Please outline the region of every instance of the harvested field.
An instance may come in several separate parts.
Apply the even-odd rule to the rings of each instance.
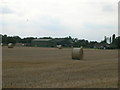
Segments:
[[[72,49],[70,48],[63,49],[51,48],[43,48],[17,47],[11,48],[3,47],[3,74],[3,88],[117,88],[118,82],[118,51],[116,50],[106,50],[88,49],[84,49],[84,59],[82,60],[73,60],[71,59],[71,55]]]

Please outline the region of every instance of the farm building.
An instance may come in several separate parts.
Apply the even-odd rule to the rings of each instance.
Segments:
[[[31,43],[32,46],[37,47],[55,47],[56,45],[56,44],[53,39],[33,39]]]
[[[109,48],[111,46],[109,44],[101,43],[96,43],[94,46],[94,48],[98,48],[101,49],[105,48]]]
[[[25,44],[21,43],[16,43],[15,46],[25,46]]]

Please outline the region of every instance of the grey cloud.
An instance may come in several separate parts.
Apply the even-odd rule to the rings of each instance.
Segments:
[[[112,29],[116,29],[117,27],[118,26],[110,25],[103,25],[95,24],[85,23],[84,26],[84,28],[91,30],[100,30],[107,29],[111,30]]]
[[[0,14],[9,14],[14,13],[14,11],[7,7],[0,7]]]
[[[103,11],[107,12],[111,12],[115,10],[114,9],[112,5],[107,5],[103,7]]]

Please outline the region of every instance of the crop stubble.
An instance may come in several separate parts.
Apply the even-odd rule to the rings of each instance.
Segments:
[[[84,49],[84,59],[82,60],[72,60],[71,57],[71,53],[72,49],[71,48],[61,49],[61,50],[54,48],[44,48],[16,47],[12,49],[4,47],[3,48],[3,76],[3,88],[116,88],[118,83],[118,51],[116,50],[106,50],[88,49]]]

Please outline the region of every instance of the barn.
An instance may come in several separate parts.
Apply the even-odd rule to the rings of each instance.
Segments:
[[[94,48],[100,48],[98,49],[109,48],[110,46],[110,45],[106,43],[96,43],[94,46]]]
[[[34,39],[31,41],[31,45],[35,47],[52,47],[56,46],[56,44],[53,39]]]

